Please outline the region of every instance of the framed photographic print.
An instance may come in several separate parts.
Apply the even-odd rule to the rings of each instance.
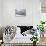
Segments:
[[[15,8],[15,12],[16,16],[26,16],[26,9],[18,9],[20,10],[16,9]]]

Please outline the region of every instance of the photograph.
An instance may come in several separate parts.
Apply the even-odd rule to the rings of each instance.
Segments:
[[[26,9],[18,9],[20,10],[16,9],[15,8],[15,12],[16,16],[26,16]]]

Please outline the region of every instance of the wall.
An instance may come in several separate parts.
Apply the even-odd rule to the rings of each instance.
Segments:
[[[8,25],[31,25],[36,26],[38,23],[40,19],[40,1],[38,0],[3,0],[3,25],[2,23],[3,26]],[[26,16],[22,17],[16,17],[15,10],[16,9],[24,9],[22,8],[26,9]]]
[[[32,9],[33,13],[33,25],[34,27],[37,26],[37,23],[38,25],[41,19],[41,13],[40,12],[41,8],[41,4],[40,0],[33,0],[33,4],[32,2],[33,6],[32,4],[33,8],[32,6],[33,11]]]
[[[2,0],[0,0],[0,27],[2,24],[3,17],[2,14]]]
[[[3,4],[2,0],[0,0],[0,40],[2,36],[2,32],[3,32],[1,28],[1,27],[3,23],[2,24],[3,18],[3,14],[2,16],[3,12],[2,13],[3,9],[2,10],[3,6],[2,8]]]

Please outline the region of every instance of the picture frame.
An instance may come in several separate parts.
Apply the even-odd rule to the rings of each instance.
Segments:
[[[26,9],[15,9],[15,12],[16,16],[26,16]]]

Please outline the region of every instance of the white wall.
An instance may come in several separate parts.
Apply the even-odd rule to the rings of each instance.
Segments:
[[[0,0],[0,27],[2,24],[2,18],[3,20],[2,13],[2,0]]]
[[[40,19],[40,1],[38,0],[3,0],[3,25],[2,23],[3,26],[8,25],[32,25],[36,26]],[[15,14],[15,9],[24,9],[22,8],[26,9],[26,16],[22,17],[16,17]]]
[[[32,2],[33,5],[32,9],[33,8],[32,12],[33,10],[33,26],[37,26],[37,23],[38,25],[41,19],[41,14],[40,16],[41,12],[40,14],[41,7],[41,3],[40,0],[33,0],[33,4]]]

